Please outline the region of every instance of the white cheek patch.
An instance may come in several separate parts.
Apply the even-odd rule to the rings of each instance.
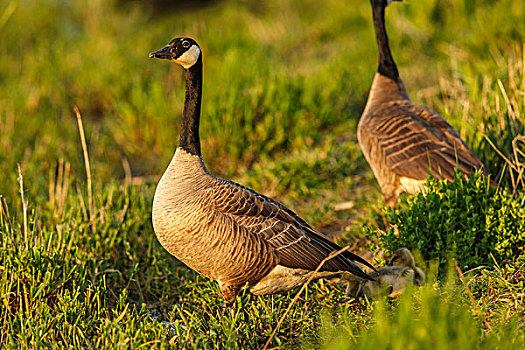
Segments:
[[[192,45],[189,49],[176,59],[174,61],[179,64],[183,66],[184,68],[188,68],[194,65],[197,61],[200,55],[201,51],[198,46],[194,45]]]

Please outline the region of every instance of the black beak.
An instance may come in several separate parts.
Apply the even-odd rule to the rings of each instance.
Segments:
[[[157,51],[153,52],[152,51],[149,55],[149,58],[170,59],[172,58],[171,50],[171,46],[168,45]]]

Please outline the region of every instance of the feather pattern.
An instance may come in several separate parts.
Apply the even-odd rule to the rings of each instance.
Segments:
[[[469,173],[483,167],[481,163],[448,122],[437,113],[425,107],[413,104],[409,101],[393,101],[379,106],[368,113],[365,117],[370,119],[367,125],[367,132],[376,139],[380,147],[384,151],[386,164],[396,175],[420,180],[424,180],[432,169],[435,176],[452,181],[454,174],[454,167],[460,167],[465,174]]]
[[[261,237],[271,245],[278,253],[281,265],[288,267],[314,270],[331,252],[341,249],[338,245],[334,243],[321,233],[313,229],[292,211],[280,203],[241,185],[227,180],[220,180],[222,185],[217,193],[215,208],[218,212],[229,216],[236,222]],[[344,270],[356,267],[351,261],[358,261],[373,269],[371,265],[365,260],[350,252],[344,252],[338,256],[326,262],[321,271],[336,271]]]

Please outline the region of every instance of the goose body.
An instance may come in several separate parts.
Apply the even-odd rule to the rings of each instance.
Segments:
[[[428,108],[412,103],[398,71],[390,50],[384,22],[385,7],[393,0],[371,0],[374,24],[379,53],[379,67],[374,79],[364,111],[358,125],[358,142],[381,188],[386,204],[395,208],[399,194],[403,192],[415,193],[423,187],[426,178],[431,172],[438,178],[452,181],[454,177],[454,168],[459,167],[466,176],[477,169],[483,169],[483,165],[469,148],[450,124],[438,113]]]
[[[277,255],[269,249],[269,245],[258,236],[247,234],[246,228],[238,224],[228,211],[230,203],[233,206],[243,201],[244,189],[224,180],[215,177],[208,172],[199,156],[193,155],[182,148],[178,148],[167,170],[158,184],[153,203],[153,225],[159,241],[165,249],[188,266],[205,276],[215,280],[233,282],[240,279],[253,285],[259,274],[266,274],[278,264]],[[246,247],[256,248],[262,254],[242,254]],[[244,269],[231,269],[237,264],[242,265]],[[247,275],[245,271],[254,271]],[[249,202],[245,209],[249,210]]]
[[[218,282],[223,296],[230,303],[245,285],[256,294],[269,294],[290,289],[303,283],[329,254],[342,248],[322,234],[314,230],[297,215],[281,203],[234,182],[218,178],[208,172],[201,157],[199,135],[199,125],[202,84],[202,54],[196,42],[189,38],[177,38],[161,50],[151,53],[150,57],[169,59],[183,66],[186,70],[186,96],[179,145],[167,169],[158,184],[154,198],[152,219],[154,230],[159,241],[165,249],[189,267],[201,274]],[[346,251],[324,264],[317,277],[341,271],[347,271],[365,279],[369,278],[353,260],[374,268],[364,260],[351,252]]]

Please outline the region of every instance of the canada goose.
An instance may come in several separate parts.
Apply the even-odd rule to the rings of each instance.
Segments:
[[[366,159],[370,165],[383,193],[385,203],[394,209],[399,194],[405,191],[411,193],[416,192],[422,188],[426,178],[431,171],[438,178],[452,181],[454,177],[454,168],[459,167],[466,176],[480,167],[486,175],[483,165],[468,147],[449,123],[435,111],[412,103],[393,58],[389,47],[384,18],[385,8],[394,0],[371,0],[374,26],[379,54],[379,66],[371,87],[368,100],[358,126],[358,141]]]
[[[415,266],[415,262],[413,256],[409,250],[405,248],[400,248],[394,252],[392,258],[387,266],[380,268],[368,274],[376,280],[369,280],[362,284],[353,276],[344,273],[342,278],[348,281],[346,293],[348,295],[361,296],[365,295],[370,299],[383,295],[387,295],[390,297],[395,297],[404,292],[407,286],[412,285],[422,286],[425,282],[425,274],[421,268]]]
[[[226,302],[231,303],[244,285],[257,294],[268,294],[292,288],[320,264],[331,252],[337,251],[341,248],[322,234],[316,231],[292,211],[280,203],[234,182],[218,178],[209,173],[202,160],[199,136],[199,127],[202,87],[202,51],[192,38],[176,38],[160,50],[149,54],[149,57],[172,60],[186,69],[186,94],[178,147],[167,169],[158,184],[154,198],[152,220],[156,236],[165,249],[188,266],[203,275],[217,281]],[[324,264],[320,273],[347,271],[365,279],[370,279],[353,260],[373,268],[367,261],[346,250]]]

